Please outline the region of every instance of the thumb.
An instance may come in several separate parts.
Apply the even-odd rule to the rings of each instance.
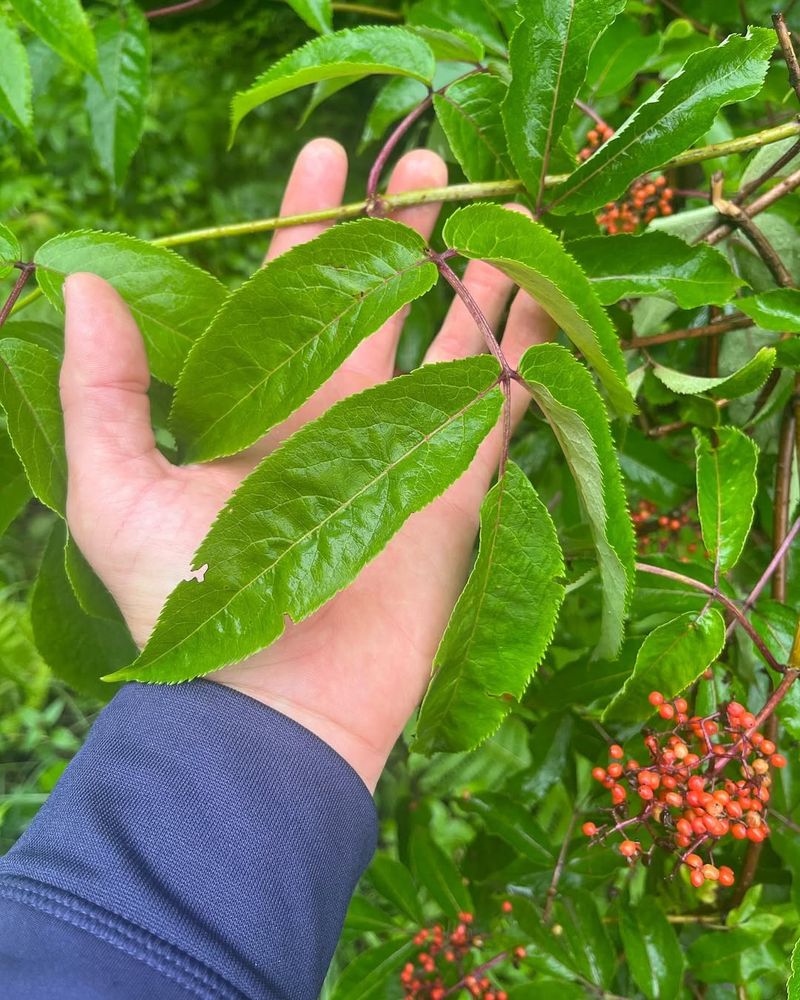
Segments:
[[[65,280],[65,352],[60,381],[69,477],[70,506],[79,500],[103,502],[122,488],[160,473],[163,469],[163,460],[157,451],[151,426],[148,395],[149,371],[143,341],[128,307],[108,283],[93,274],[76,273]]]

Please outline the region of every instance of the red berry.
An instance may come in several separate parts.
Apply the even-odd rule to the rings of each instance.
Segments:
[[[630,858],[636,855],[639,850],[639,843],[629,840],[624,840],[619,846],[619,852],[625,857]]]
[[[607,771],[608,775],[616,779],[620,777],[623,772],[623,768],[621,764],[617,763],[613,763],[609,765]]]
[[[606,771],[601,767],[595,767],[592,771],[592,776],[596,781],[601,782],[606,778]]]
[[[612,801],[618,805],[625,801],[627,796],[625,788],[620,785],[614,785],[611,790]]]
[[[687,865],[692,868],[700,868],[703,864],[702,860],[700,856],[694,853],[688,855],[684,860]]]
[[[624,751],[622,747],[614,743],[609,749],[609,753],[610,757],[616,760],[622,759],[624,755]]]
[[[742,840],[747,838],[748,831],[746,826],[742,823],[736,822],[731,827],[731,834],[736,839]]]
[[[727,707],[727,713],[732,719],[742,715],[745,711],[744,707],[739,703],[734,701],[729,703]]]
[[[508,900],[504,900],[502,904],[502,910],[504,913],[508,913],[512,912],[513,908],[513,904]]]
[[[765,756],[769,756],[775,753],[776,749],[775,745],[772,741],[767,739],[763,739],[760,744],[760,750]]]
[[[692,870],[690,877],[690,881],[693,886],[699,888],[704,883],[705,879],[703,872],[698,867]]]
[[[585,836],[590,837],[597,835],[598,830],[597,826],[592,822],[585,822],[582,827],[582,831]]]
[[[675,698],[674,705],[676,710],[681,713],[686,713],[688,710],[688,704],[686,700],[682,698]]]
[[[734,884],[735,878],[733,870],[726,866],[720,866],[719,871],[719,881],[722,886],[730,886]]]
[[[774,767],[778,768],[782,768],[786,766],[787,762],[786,758],[781,754],[775,753],[770,756],[770,762]]]
[[[648,699],[651,705],[657,707],[663,704],[665,700],[663,694],[657,691],[653,691],[649,694]]]

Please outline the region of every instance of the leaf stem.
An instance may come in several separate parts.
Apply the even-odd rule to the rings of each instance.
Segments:
[[[549,923],[559,884],[566,862],[568,848],[580,811],[576,809],[572,813],[568,826],[565,832],[551,881],[546,894],[545,904],[543,910],[542,919],[545,924]]]
[[[143,12],[147,19],[153,19],[174,14],[183,13],[192,9],[200,7],[207,3],[209,0],[185,0],[183,2],[162,8]]]
[[[779,434],[775,482],[773,514],[773,549],[776,554],[780,552],[788,533],[788,520],[794,452],[795,422],[793,407],[791,403],[784,409]],[[781,603],[786,602],[786,592],[787,568],[784,550],[777,562],[772,577],[772,598]]]
[[[15,283],[5,302],[0,310],[0,327],[4,324],[8,317],[11,313],[24,287],[31,275],[35,270],[36,265],[32,262],[15,262],[14,267],[20,271]]]
[[[384,214],[384,207],[383,200],[378,197],[377,191],[381,175],[389,158],[397,145],[413,124],[431,107],[433,100],[432,90],[418,105],[409,112],[393,130],[380,150],[369,172],[366,188],[365,210],[368,215]]]
[[[170,247],[204,241],[252,234],[314,222],[343,220],[360,216],[367,210],[367,201],[362,201],[319,211],[292,216],[274,217],[211,227],[172,234],[152,240],[152,244]],[[524,191],[524,186],[518,178],[446,186],[382,196],[381,200],[386,211],[430,202],[450,202],[512,196]],[[791,121],[744,137],[687,151],[661,165],[660,169],[667,169],[718,157],[747,151],[800,134],[800,121]],[[770,201],[756,211],[762,211],[785,193],[800,185],[800,170],[794,182],[788,177],[763,197],[772,196]],[[564,182],[569,174],[546,176],[545,187],[553,187]],[[759,202],[755,202],[747,209],[750,215],[758,214],[752,210]],[[780,194],[772,194],[788,184],[794,183]],[[707,242],[718,242],[723,236],[717,236]],[[726,227],[725,236],[731,229]]]
[[[368,17],[379,17],[393,21],[401,21],[403,16],[400,12],[358,3],[334,2],[331,4],[333,11],[338,12],[356,14],[361,14]]]
[[[707,595],[721,604],[732,614],[737,622],[749,636],[767,664],[778,673],[784,673],[786,668],[778,662],[769,649],[763,639],[734,601],[723,594],[716,588],[712,587],[683,574],[664,568],[648,564],[636,562],[635,567],[637,571],[659,576],[687,585]]]
[[[718,322],[692,328],[686,328],[645,337],[638,337],[631,341],[621,342],[622,350],[635,350],[678,340],[685,340],[704,337],[715,336],[732,330],[748,328],[754,325],[754,320],[746,316],[737,315]]]
[[[800,530],[800,516],[794,522],[776,550],[764,572],[746,599],[741,609],[745,615],[755,603],[763,590],[788,552],[789,548]],[[734,623],[730,623],[729,631],[733,629]]]

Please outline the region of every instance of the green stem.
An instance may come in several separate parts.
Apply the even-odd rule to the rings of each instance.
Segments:
[[[156,245],[168,247],[236,236],[255,234],[308,223],[345,220],[358,217],[364,214],[367,207],[365,200],[315,212],[292,216],[268,218],[207,228],[169,235],[152,241]],[[524,191],[524,184],[518,179],[501,180],[445,186],[381,196],[382,207],[390,211],[410,206],[435,202],[453,202],[487,198],[502,198],[512,196]],[[792,121],[737,139],[689,150],[660,165],[659,169],[664,170],[722,156],[745,152],[796,135],[800,135],[800,121]],[[545,187],[554,187],[566,180],[569,175],[553,175],[545,178]]]
[[[332,6],[333,11],[338,12],[356,14],[360,14],[369,17],[383,18],[387,20],[398,21],[402,20],[402,15],[400,12],[358,3],[334,2]]]

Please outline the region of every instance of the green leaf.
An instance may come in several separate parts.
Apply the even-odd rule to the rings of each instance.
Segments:
[[[122,623],[121,613],[115,601],[102,582],[96,575],[72,537],[68,536],[64,553],[66,574],[75,595],[82,610],[88,615]]]
[[[789,288],[776,288],[749,297],[737,300],[735,305],[764,329],[786,332],[800,332],[800,290]]]
[[[63,58],[89,74],[97,75],[97,57],[95,43],[86,15],[79,0],[10,0],[11,5],[21,18],[42,41]]]
[[[330,1000],[373,1000],[386,997],[389,979],[396,980],[401,969],[418,949],[407,933],[365,950],[348,963],[343,973],[333,984]]]
[[[736,427],[720,427],[715,432],[716,444],[695,428],[697,472],[697,503],[704,544],[719,571],[725,573],[734,567],[742,552],[753,521],[754,505],[758,487],[756,474],[758,462],[758,447],[754,441]]]
[[[313,30],[320,34],[324,34],[332,31],[332,13],[331,0],[285,0],[288,4],[303,21]]]
[[[437,116],[450,146],[469,181],[477,182],[508,177],[511,171],[500,108],[507,88],[502,81],[488,74],[479,74],[466,77],[453,83],[441,94],[435,94],[433,100]]]
[[[480,815],[488,831],[508,843],[519,857],[524,858],[533,863],[538,870],[550,869],[556,861],[549,842],[544,832],[538,825],[528,807],[508,797],[487,792],[476,796],[471,796],[462,803],[464,809]]]
[[[437,903],[445,915],[457,919],[460,912],[474,912],[473,904],[468,890],[461,876],[450,858],[434,841],[428,832],[422,828],[417,828],[412,835],[410,846],[411,865],[418,884],[424,888],[433,901]]]
[[[67,478],[63,423],[58,388],[60,362],[43,348],[10,338],[0,340],[0,401],[7,415],[7,429],[14,447],[22,462],[32,490],[40,501],[62,516],[65,510]]]
[[[406,115],[427,97],[427,87],[419,81],[406,77],[391,77],[380,89],[371,107],[366,119],[360,142],[360,151],[383,136],[391,125]]]
[[[800,1000],[800,940],[794,944],[791,956],[790,965],[791,972],[790,977],[787,983],[787,1000]]]
[[[550,641],[565,589],[558,579],[564,572],[564,562],[552,519],[524,473],[513,463],[485,498],[481,511],[480,546],[475,566],[454,610],[434,659],[432,680],[421,709],[413,749],[428,753],[443,750],[471,750],[496,730],[513,705],[506,695],[520,700]]]
[[[64,553],[66,530],[62,522],[57,522],[49,540],[31,600],[31,619],[37,648],[52,670],[76,690],[104,700],[112,696],[115,688],[101,681],[99,677],[111,667],[118,667],[130,662],[137,654],[136,646],[124,625],[92,617],[83,611],[75,597],[65,572]]]
[[[737,398],[755,391],[765,382],[775,364],[776,352],[773,347],[764,347],[746,364],[736,372],[726,376],[711,378],[690,375],[658,364],[653,364],[652,369],[657,378],[673,392],[684,395],[697,395],[709,393],[725,398]]]
[[[616,453],[605,409],[588,372],[565,348],[553,343],[531,347],[523,357],[518,369],[533,393],[535,400],[553,429],[572,473],[578,493],[585,508],[597,553],[602,583],[603,603],[601,638],[596,651],[596,657],[612,657],[619,648],[623,635],[625,614],[633,578],[634,538]]]
[[[0,535],[4,534],[10,525],[21,512],[32,496],[25,472],[13,447],[8,433],[3,428],[0,432]]]
[[[476,204],[457,210],[444,225],[443,239],[465,257],[483,259],[499,268],[533,296],[561,327],[596,370],[615,408],[621,412],[635,412],[635,406],[626,382],[626,372],[618,337],[593,288],[581,269],[549,230],[518,212],[512,212],[498,205]]]
[[[462,62],[468,64],[478,63],[484,58],[485,50],[481,41],[471,33],[456,29],[449,31],[424,25],[417,25],[407,24],[406,28],[423,39],[429,46],[435,57],[439,61]]]
[[[649,633],[640,647],[633,672],[603,714],[603,721],[641,722],[650,717],[655,710],[647,698],[651,691],[658,690],[670,701],[694,682],[717,657],[725,645],[725,621],[715,607],[709,607],[699,615],[693,612],[684,613]]]
[[[373,931],[377,933],[384,933],[390,931],[397,933],[399,920],[361,896],[357,895],[352,898],[345,918],[344,931]]]
[[[186,458],[192,462],[232,454],[247,446],[301,405],[343,362],[362,339],[371,334],[405,304],[422,295],[436,283],[438,273],[419,234],[395,221],[364,219],[331,228],[312,241],[299,246],[273,260],[233,293],[191,352],[177,386],[170,423],[178,439],[186,443]]]
[[[731,35],[721,45],[692,54],[680,72],[668,81],[639,107],[616,132],[557,189],[549,208],[557,213],[588,212],[618,197],[638,177],[686,149],[710,128],[719,110],[727,104],[744,101],[758,93],[763,82],[775,44],[774,34],[766,28],[752,28],[747,36]]]
[[[114,185],[120,185],[141,139],[150,84],[150,47],[148,22],[135,3],[127,2],[119,7],[113,16],[99,23],[96,30],[98,54],[99,81],[90,76],[86,82],[86,107],[90,122],[92,142],[101,168]]]
[[[14,271],[13,264],[20,260],[22,252],[18,241],[13,233],[4,225],[0,222],[0,279],[5,278]]]
[[[685,309],[710,304],[723,304],[731,299],[743,282],[733,273],[726,257],[708,245],[689,246],[676,236],[654,231],[637,236],[621,234],[614,238],[613,245],[606,236],[588,237],[569,243],[568,250],[588,276],[601,302],[609,305],[625,298],[653,295],[670,299]]]
[[[226,297],[226,290],[218,280],[172,251],[123,234],[86,231],[58,235],[44,244],[35,254],[37,281],[48,299],[59,311],[63,312],[62,284],[65,276],[80,271],[90,271],[107,280],[128,304],[144,338],[152,372],[160,380],[172,385],[176,381],[191,346],[210,322]]]
[[[510,62],[512,78],[503,108],[503,114],[511,158],[531,197],[540,205],[544,192],[544,179],[551,156],[558,142],[586,73],[589,53],[597,38],[625,6],[625,0],[520,0],[518,7],[522,19],[515,30],[510,43]]]
[[[60,360],[63,356],[63,327],[51,323],[11,317],[2,328],[0,332],[0,338],[8,337],[34,344],[43,347]]]
[[[662,908],[655,899],[644,896],[636,907],[620,906],[620,930],[628,967],[636,983],[649,1000],[672,1000],[679,995],[683,975],[684,959],[675,931],[664,915]]]
[[[306,85],[340,77],[352,77],[353,81],[374,74],[407,76],[428,84],[432,81],[435,65],[432,51],[424,41],[408,30],[400,27],[369,26],[339,31],[318,37],[284,57],[257,78],[248,90],[236,94],[232,102],[231,144],[240,121],[256,107],[276,97]]]
[[[594,896],[586,890],[572,890],[568,895],[564,895],[557,903],[555,909],[556,920],[562,926],[564,943],[571,952],[576,966],[585,979],[601,987],[610,985],[616,963],[615,951],[601,916]]]
[[[399,911],[419,926],[423,925],[424,917],[420,903],[418,891],[410,872],[403,864],[384,854],[377,854],[369,868],[368,876],[374,888]]]
[[[30,136],[33,122],[32,93],[32,81],[27,52],[17,32],[5,17],[0,13],[0,51],[2,55],[0,62],[0,115],[5,117],[22,132]],[[4,254],[0,246],[0,255]]]
[[[640,17],[620,17],[603,34],[591,50],[586,75],[586,82],[591,91],[589,100],[621,91],[643,70],[650,59],[659,49],[661,38],[659,33],[643,31],[644,23]]]
[[[506,55],[505,39],[496,22],[483,0],[422,0],[408,8],[407,19],[410,26],[425,26],[447,32],[455,30],[466,32],[480,40],[489,52],[502,57]]]
[[[296,622],[304,619],[354,579],[366,563],[376,556],[410,515],[440,495],[468,467],[481,441],[496,423],[502,400],[496,361],[485,356],[428,366],[339,402],[268,456],[236,491],[196,553],[194,566],[209,565],[203,581],[182,582],[171,594],[146,648],[124,677],[155,681],[176,681],[198,676],[266,647],[284,631],[284,614]],[[376,434],[376,424],[391,430]]]

